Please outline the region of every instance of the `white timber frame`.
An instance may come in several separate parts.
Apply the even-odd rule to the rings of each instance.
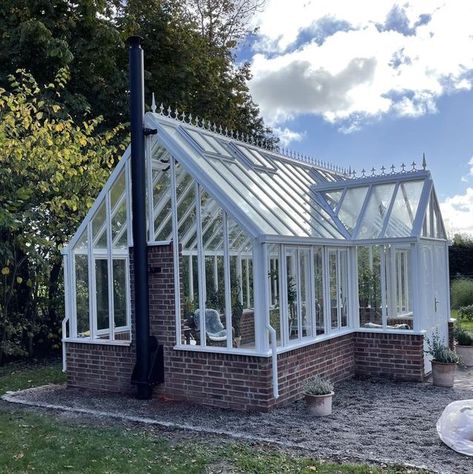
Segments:
[[[422,334],[425,309],[416,296],[420,290],[418,242],[446,242],[445,232],[430,173],[424,169],[350,179],[345,173],[258,147],[208,129],[204,130],[159,114],[150,113],[145,116],[145,126],[159,132],[146,138],[148,245],[173,245],[176,338],[175,348],[181,350],[244,354],[266,357],[356,331]],[[120,239],[127,231],[127,246],[132,247],[129,153],[128,148],[76,233],[63,251],[66,309],[63,325],[63,341],[122,345],[131,343],[129,273],[129,248],[116,248],[112,234],[113,218],[120,203],[126,202],[126,222],[115,239]],[[228,330],[223,346],[208,345],[206,334],[206,317],[199,317],[199,342],[186,344],[182,332],[184,302],[181,298],[181,283],[187,286],[189,299],[205,315],[207,279],[206,257],[212,258],[210,281],[215,291],[224,290],[222,321]],[[381,253],[382,328],[360,327],[357,250],[359,246],[381,246],[389,250]],[[254,314],[254,343],[235,348],[232,334],[231,265],[235,260],[240,302]],[[89,334],[77,334],[76,258],[87,255],[89,319]],[[125,260],[126,274],[126,325],[115,328],[113,277],[113,261]],[[100,259],[107,262],[108,329],[97,329],[96,264]],[[360,238],[365,217],[379,186],[391,185],[389,199],[381,203],[375,235],[370,238]],[[287,252],[292,252],[296,296],[297,336],[292,338],[289,324]],[[351,230],[342,219],[349,192],[357,188],[367,189]],[[107,247],[98,249],[94,242],[93,221],[101,207],[105,205],[105,220],[99,234],[105,231]],[[413,329],[393,329],[389,327],[389,318],[398,316],[400,303],[410,310],[400,315],[412,317]],[[112,206],[111,191],[121,172],[125,172],[125,191],[116,204]],[[316,306],[315,270],[322,273],[323,306]],[[400,203],[406,207],[409,224],[403,227],[394,217]],[[271,324],[269,311],[279,301],[279,335]],[[410,183],[419,183],[419,196],[411,202],[406,188]],[[209,221],[203,224],[202,193],[209,196],[210,203],[205,211]],[[195,213],[195,221],[184,235],[180,235],[180,228]],[[180,260],[188,268],[188,277],[185,282],[179,276]],[[330,287],[331,276],[329,266],[331,257],[335,261],[334,288]],[[324,196],[328,193],[339,193],[339,201],[331,204]],[[193,204],[179,217],[178,210],[190,197]],[[321,252],[321,268],[315,269],[315,252]],[[223,262],[223,279],[219,277],[219,261]],[[78,245],[86,234],[87,246]],[[119,335],[124,332],[130,333],[126,341]],[[202,239],[207,232],[212,232],[207,242]],[[389,233],[397,230],[400,234],[393,238]],[[270,272],[278,274],[277,278],[268,278]],[[323,312],[323,328],[318,313]],[[332,325],[332,307],[336,318]],[[396,296],[402,288],[402,299]],[[178,177],[177,167],[183,167]],[[187,183],[185,173],[191,178]]]

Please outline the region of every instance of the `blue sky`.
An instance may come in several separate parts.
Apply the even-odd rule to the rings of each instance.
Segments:
[[[288,147],[330,162],[358,169],[421,162],[423,151],[433,175],[445,222],[451,233],[458,231],[473,233],[473,25],[473,2],[469,0],[410,0],[405,1],[383,0],[266,0],[265,6],[253,21],[259,32],[239,50],[238,58],[251,61],[254,77],[250,84],[250,90],[267,123],[273,127]]]

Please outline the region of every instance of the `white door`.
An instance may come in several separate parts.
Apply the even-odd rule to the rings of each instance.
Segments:
[[[420,295],[422,311],[422,329],[426,330],[426,338],[431,339],[433,334],[437,332],[444,343],[448,344],[448,320],[449,316],[448,299],[448,283],[446,249],[445,244],[431,243],[420,245],[420,287],[422,294]],[[425,354],[424,361],[424,367],[425,373],[431,372],[431,356]]]

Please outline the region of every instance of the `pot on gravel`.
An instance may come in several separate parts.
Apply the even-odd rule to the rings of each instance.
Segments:
[[[468,367],[473,366],[473,334],[470,332],[465,330],[460,327],[456,327],[454,331],[454,336],[457,344],[456,347],[456,351],[460,358],[461,359],[461,363]]]
[[[304,382],[304,393],[306,404],[309,414],[316,416],[326,416],[332,414],[332,398],[334,394],[333,389],[333,385],[330,381],[323,378],[319,375],[315,375]]]
[[[457,363],[448,363],[432,360],[432,369],[433,385],[441,387],[453,387]]]
[[[432,336],[432,338],[427,338],[426,341],[428,349],[424,352],[432,356],[432,369],[433,385],[441,387],[453,387],[455,374],[456,370],[456,366],[460,359],[458,355],[445,344],[441,340],[437,331]]]

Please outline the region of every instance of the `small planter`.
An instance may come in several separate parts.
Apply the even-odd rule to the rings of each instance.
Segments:
[[[335,392],[330,392],[332,393],[321,395],[315,395],[305,394],[305,398],[307,407],[310,414],[314,416],[326,416],[332,414],[332,398]]]
[[[473,346],[471,345],[463,345],[457,344],[456,347],[456,351],[457,353],[460,357],[463,364],[468,367],[473,366]]]
[[[453,387],[454,383],[454,379],[456,370],[456,363],[445,363],[432,360],[432,367],[433,385],[441,387]]]

